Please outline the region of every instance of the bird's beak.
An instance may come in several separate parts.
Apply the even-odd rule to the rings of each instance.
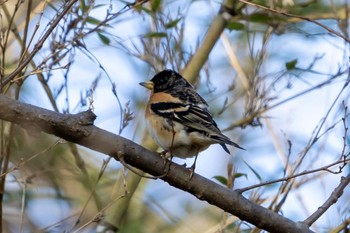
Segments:
[[[140,85],[150,90],[153,90],[154,84],[152,81],[146,81],[148,82],[143,82],[139,83]]]

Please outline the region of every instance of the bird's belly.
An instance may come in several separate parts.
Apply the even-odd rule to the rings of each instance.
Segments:
[[[177,122],[172,122],[168,119],[163,118],[159,117],[160,118],[152,118],[155,119],[151,122],[148,122],[147,127],[154,141],[161,147],[165,150],[168,150],[174,156],[182,158],[186,158],[196,156],[200,152],[204,150],[209,147],[209,145],[214,143],[202,134],[198,132],[188,132],[185,126]]]

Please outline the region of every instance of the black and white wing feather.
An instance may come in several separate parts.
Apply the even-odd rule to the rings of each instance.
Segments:
[[[166,118],[171,119],[188,127],[188,131],[196,131],[202,133],[216,142],[221,144],[225,151],[229,153],[229,152],[225,144],[229,144],[242,149],[239,145],[233,142],[227,137],[221,133],[216,123],[213,119],[207,108],[206,102],[200,104],[186,103],[160,102],[151,104],[151,110],[155,113]]]

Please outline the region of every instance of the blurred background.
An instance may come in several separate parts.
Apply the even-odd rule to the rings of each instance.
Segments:
[[[347,1],[315,1],[281,0],[259,1],[249,4],[238,1],[172,1],[162,0],[127,2],[123,1],[77,1],[54,29],[51,24],[72,1],[10,1],[1,2],[1,67],[2,93],[20,101],[63,113],[77,113],[91,108],[97,116],[96,126],[132,140],[151,150],[160,151],[145,130],[144,109],[149,93],[137,83],[150,79],[162,69],[173,69],[184,75],[207,101],[218,126],[226,135],[246,149],[246,152],[230,146],[231,155],[226,154],[219,145],[214,145],[200,154],[197,161],[196,172],[229,188],[246,190],[243,195],[256,203],[273,210],[294,221],[302,221],[320,207],[339,184],[341,176],[349,174],[349,110],[349,98],[348,43],[341,37],[348,38],[349,8]],[[1,184],[2,232],[102,232],[107,228],[117,227],[122,232],[260,232],[254,226],[169,185],[161,180],[141,178],[107,156],[34,130],[26,130],[8,122],[1,121]],[[339,199],[311,228],[317,232],[340,232],[348,227],[350,215],[349,204],[350,192],[348,187]],[[208,30],[214,27],[222,4],[230,6],[235,12],[229,21],[225,22],[221,36],[208,41]],[[199,75],[193,75],[191,60],[205,45],[213,47],[200,69]],[[36,50],[36,46],[49,31],[50,34],[29,64],[6,84],[6,79],[31,52]],[[296,178],[254,187],[250,187],[264,182],[302,174]],[[191,165],[194,159],[175,159],[175,163]],[[283,11],[300,17],[286,17]],[[276,11],[263,9],[260,5]]]

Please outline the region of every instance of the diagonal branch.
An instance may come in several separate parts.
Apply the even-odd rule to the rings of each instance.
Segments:
[[[150,151],[129,140],[101,129],[93,125],[93,122],[96,117],[91,111],[88,111],[73,115],[71,114],[63,114],[19,102],[0,94],[0,119],[18,124],[25,128],[38,130],[55,135],[64,139],[81,145],[96,151],[109,155],[117,160],[121,160],[132,166],[142,170],[154,176],[159,176],[163,175],[161,179],[175,187],[192,194],[196,197],[220,208],[225,211],[234,215],[262,229],[272,232],[308,233],[312,231],[304,224],[294,222],[287,218],[254,203],[247,199],[236,191],[231,190],[201,176],[196,174],[189,181],[190,171],[183,166],[170,162],[164,165],[164,160],[156,153]]]
[[[311,215],[306,219],[302,222],[305,224],[309,226],[310,226],[318,219],[334,204],[335,204],[342,195],[345,188],[349,185],[350,181],[350,173],[347,173],[349,174],[345,177],[341,177],[341,180],[339,184],[333,191],[329,197],[322,206],[321,206]]]
[[[193,82],[199,74],[203,66],[208,59],[209,55],[217,41],[218,41],[227,24],[232,17],[237,14],[236,10],[237,6],[237,0],[224,0],[219,11],[219,13],[213,20],[210,27],[208,29],[202,43],[181,73],[191,82]]]

